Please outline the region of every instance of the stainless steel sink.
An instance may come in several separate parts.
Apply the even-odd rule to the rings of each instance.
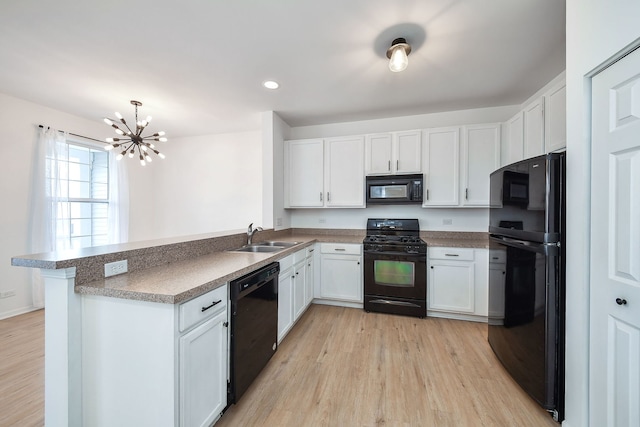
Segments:
[[[233,252],[243,252],[262,253],[266,253],[277,252],[286,248],[279,246],[257,245],[249,245],[251,246],[246,246],[236,249],[230,250]]]
[[[230,250],[228,251],[235,252],[241,252],[264,253],[271,253],[280,251],[287,248],[291,247],[300,243],[301,242],[274,241],[264,241],[266,242],[253,243],[249,245],[246,245],[240,248]]]
[[[287,248],[298,244],[301,242],[297,242],[277,241],[266,241],[264,242],[256,243],[256,245],[265,246],[276,246],[284,248]]]

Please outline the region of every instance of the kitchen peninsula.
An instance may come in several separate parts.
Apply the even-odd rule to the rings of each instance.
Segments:
[[[180,404],[181,394],[179,348],[178,341],[191,333],[193,324],[186,324],[181,309],[204,295],[212,295],[227,302],[226,283],[274,261],[278,261],[318,243],[361,244],[365,230],[290,229],[281,231],[265,231],[256,235],[257,240],[279,240],[299,243],[280,251],[269,253],[244,253],[228,251],[246,244],[245,233],[222,233],[156,241],[89,248],[77,251],[13,257],[12,265],[41,269],[45,282],[45,325],[45,417],[48,425],[106,425],[111,422],[124,420],[135,423],[140,420],[157,425],[181,425],[185,410]],[[429,246],[489,248],[485,233],[443,233],[422,231],[421,235]],[[124,259],[128,260],[128,273],[104,279],[104,264]],[[221,329],[228,316],[216,313],[215,318],[222,316]]]

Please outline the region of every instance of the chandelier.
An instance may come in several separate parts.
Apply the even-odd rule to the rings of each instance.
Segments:
[[[114,128],[116,133],[123,137],[107,138],[105,140],[109,145],[105,146],[105,150],[112,150],[116,148],[122,147],[122,151],[116,156],[117,160],[121,160],[127,153],[130,159],[138,154],[141,166],[145,166],[147,162],[153,162],[149,152],[152,151],[163,160],[166,156],[158,151],[152,141],[166,142],[165,132],[161,131],[147,136],[142,136],[142,133],[148,125],[152,118],[151,116],[147,116],[146,120],[138,121],[138,107],[143,105],[140,101],[130,100],[131,104],[135,106],[135,120],[136,124],[135,131],[133,131],[119,112],[115,112],[115,115],[126,129],[122,129],[116,124],[114,119],[104,117],[104,122]]]

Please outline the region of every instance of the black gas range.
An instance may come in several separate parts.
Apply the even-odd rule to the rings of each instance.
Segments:
[[[419,236],[420,229],[418,219],[367,219],[367,235],[363,241],[364,257],[364,310],[421,317],[426,317],[426,261],[427,245]]]

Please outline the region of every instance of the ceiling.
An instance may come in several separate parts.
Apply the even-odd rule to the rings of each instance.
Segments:
[[[96,121],[119,110],[125,118],[134,117],[130,99],[141,100],[140,116],[153,115],[155,124],[167,131],[168,138],[259,129],[260,112],[274,110],[292,127],[494,106],[520,104],[565,68],[565,0],[232,0],[141,0],[77,1],[3,0],[0,5],[0,92]],[[402,36],[412,45],[408,69],[398,74],[389,71],[385,54],[393,39]],[[269,91],[261,86],[268,78],[280,82],[280,89]]]

